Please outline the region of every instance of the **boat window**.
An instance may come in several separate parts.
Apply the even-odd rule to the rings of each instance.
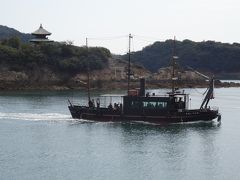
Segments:
[[[167,102],[143,102],[143,107],[146,108],[151,108],[152,109],[153,108],[162,109],[167,107]]]
[[[135,101],[130,101],[128,107],[132,109],[143,109],[141,108],[150,109],[162,109],[167,108],[167,102],[165,101],[166,102],[162,101],[164,102],[154,101],[143,101],[133,100]]]

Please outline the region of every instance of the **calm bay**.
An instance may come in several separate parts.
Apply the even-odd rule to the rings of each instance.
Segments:
[[[218,106],[222,117],[222,122],[183,124],[179,124],[163,126],[139,122],[129,123],[104,123],[81,120],[73,120],[67,108],[67,99],[82,103],[87,102],[86,91],[42,91],[0,92],[0,179],[65,179],[104,179],[129,180],[136,179],[140,180],[151,179],[194,179],[198,180],[207,179],[240,179],[240,146],[239,142],[240,132],[240,105],[239,88],[217,88],[215,92],[215,98],[209,105]],[[199,107],[203,98],[204,89],[186,89],[191,95],[191,108]],[[168,90],[150,90],[149,92],[162,93]],[[94,92],[91,96],[96,97],[104,92]],[[121,93],[124,91],[110,91],[106,93]]]

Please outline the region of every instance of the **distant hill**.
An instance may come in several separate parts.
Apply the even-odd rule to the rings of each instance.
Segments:
[[[183,67],[189,66],[195,69],[199,70],[203,72],[211,72],[215,74],[227,74],[231,73],[233,74],[240,73],[240,44],[236,43],[231,44],[212,41],[195,42],[190,40],[185,40],[183,41],[176,41],[176,54],[179,58],[178,60],[178,64]],[[146,68],[153,72],[157,72],[159,68],[166,67],[170,65],[170,61],[172,57],[173,49],[173,40],[167,40],[163,42],[157,42],[144,48],[140,51],[134,52],[132,55],[132,62],[142,65]],[[126,54],[123,58],[127,59]]]
[[[18,31],[13,28],[10,28],[6,26],[0,25],[0,40],[6,39],[14,37],[18,37],[22,42],[27,42],[32,38],[33,38],[31,34],[22,33]]]

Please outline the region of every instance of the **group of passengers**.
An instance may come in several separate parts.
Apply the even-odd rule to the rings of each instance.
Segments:
[[[118,111],[122,110],[122,103],[114,103],[114,105],[113,107],[111,102],[108,107],[109,110],[113,110]]]
[[[114,107],[111,102],[108,107],[109,110],[113,110],[118,111],[122,110],[122,103],[114,103]],[[100,108],[100,100],[98,97],[96,101],[96,105],[95,107],[95,103],[94,99],[90,100],[89,100],[88,104],[90,108],[95,108],[96,106],[97,109]]]
[[[95,108],[95,103],[94,99],[90,100],[89,100],[88,104],[90,108]],[[100,100],[101,99],[97,98],[96,103],[96,107],[99,108],[100,106]]]

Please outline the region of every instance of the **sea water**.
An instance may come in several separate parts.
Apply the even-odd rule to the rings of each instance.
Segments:
[[[227,180],[240,179],[240,88],[220,88],[215,90],[215,99],[211,102],[210,106],[218,106],[222,115],[222,122],[183,124],[167,125],[163,126],[139,122],[127,123],[105,123],[72,119],[68,110],[68,99],[73,100],[78,103],[87,103],[86,92],[82,91],[35,91],[13,92],[0,92],[0,179],[41,180],[91,179],[96,180],[157,180],[161,179],[180,180],[201,180],[206,179]],[[185,91],[191,94],[190,108],[199,108],[203,97],[204,89],[188,89]],[[163,93],[168,90],[150,90],[151,93]],[[103,92],[95,92],[91,94],[94,99]],[[109,93],[125,93],[121,92],[106,92]]]

